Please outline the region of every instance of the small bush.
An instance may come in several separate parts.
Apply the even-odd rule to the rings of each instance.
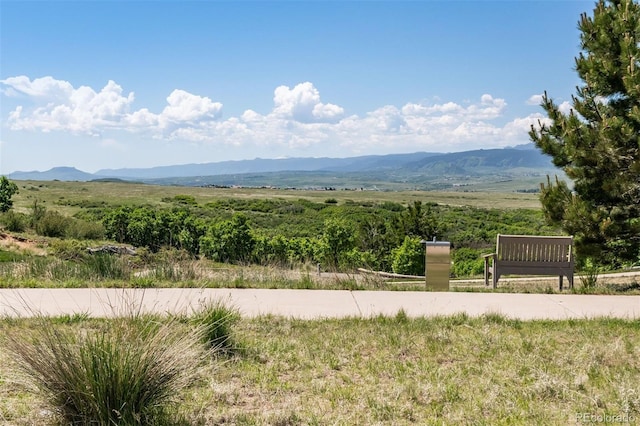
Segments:
[[[18,213],[12,210],[10,210],[0,216],[2,223],[8,231],[13,232],[23,232],[26,228],[27,221],[24,214]]]
[[[44,216],[47,210],[41,201],[37,199],[35,199],[30,207],[32,212],[30,216],[29,223],[30,227],[35,229],[38,223]]]
[[[234,351],[235,345],[232,336],[232,330],[233,326],[240,318],[238,311],[225,305],[220,302],[214,302],[205,305],[202,310],[194,315],[193,320],[197,328],[201,328],[203,332],[202,337],[203,342],[207,348],[214,351],[228,354]]]
[[[49,244],[51,251],[57,258],[65,260],[78,260],[86,258],[88,256],[87,249],[88,246],[86,242],[75,240],[65,240],[57,239],[51,241]]]
[[[201,357],[198,342],[197,332],[185,332],[183,328],[170,323],[158,324],[156,320],[143,318],[118,318],[102,329],[80,333],[68,326],[53,325],[47,318],[40,318],[41,326],[32,329],[27,337],[23,334],[9,336],[9,347],[19,367],[30,377],[65,423],[77,425],[97,425],[174,424],[175,411],[171,411],[181,391],[193,382]]]
[[[163,202],[169,203],[173,203],[185,205],[197,205],[196,198],[190,195],[179,194],[172,197],[164,197],[160,200]]]
[[[70,221],[66,230],[66,236],[71,238],[83,240],[102,240],[105,236],[105,229],[101,222],[89,222],[82,220],[76,219]]]
[[[64,216],[56,211],[46,211],[40,220],[35,223],[35,230],[40,235],[48,237],[64,237],[70,222],[69,218]]]
[[[405,207],[401,204],[394,202],[389,201],[385,201],[379,206],[383,209],[394,212],[401,212],[405,210]]]
[[[598,280],[600,269],[596,263],[589,257],[584,263],[582,270],[582,274],[580,277],[580,281],[582,285],[581,291],[585,292],[590,292],[596,287]]]
[[[392,256],[393,260],[392,264],[393,272],[400,274],[406,274],[419,276],[425,274],[425,251],[424,247],[421,243],[419,238],[414,238],[407,236],[400,247],[392,250]]]

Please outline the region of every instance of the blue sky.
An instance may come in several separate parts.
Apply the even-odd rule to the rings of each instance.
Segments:
[[[448,152],[528,144],[527,129],[543,117],[538,98],[546,90],[557,102],[567,107],[579,81],[572,67],[579,50],[578,18],[582,12],[592,13],[595,1],[265,1],[12,1],[0,0],[0,174],[70,165],[91,173],[104,168],[142,167],[259,158],[306,157],[332,157],[425,151]]]

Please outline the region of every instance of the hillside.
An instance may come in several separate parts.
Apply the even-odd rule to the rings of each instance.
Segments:
[[[99,176],[79,170],[73,167],[55,167],[44,172],[36,171],[19,171],[9,174],[7,177],[13,180],[36,180],[49,181],[53,180],[68,181],[89,181],[100,177]]]
[[[401,189],[440,189],[513,182],[511,190],[533,191],[547,174],[561,174],[552,164],[549,157],[542,154],[530,144],[513,148],[478,150],[444,154],[421,152],[406,154],[374,155],[345,158],[303,158],[243,160],[129,169],[103,169],[93,174],[84,172],[71,167],[57,167],[44,172],[16,172],[9,175],[10,180],[59,180],[63,181],[124,180],[166,185],[206,186],[211,185],[236,186],[314,187]]]

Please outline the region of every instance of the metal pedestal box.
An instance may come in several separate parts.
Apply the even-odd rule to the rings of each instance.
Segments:
[[[450,242],[438,241],[426,241],[426,259],[425,266],[426,286],[435,291],[449,291],[449,287],[450,267],[451,263],[450,256]]]

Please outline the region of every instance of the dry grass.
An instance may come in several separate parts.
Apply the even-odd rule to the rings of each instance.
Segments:
[[[70,216],[79,211],[80,207],[71,204],[78,203],[97,203],[163,206],[162,198],[171,198],[177,195],[186,195],[193,196],[197,203],[202,205],[220,199],[307,199],[311,201],[322,203],[330,196],[340,203],[350,200],[357,202],[383,202],[388,201],[411,205],[414,201],[433,202],[446,205],[506,209],[526,208],[540,210],[540,204],[537,194],[517,193],[510,190],[502,192],[452,192],[430,191],[333,191],[329,194],[325,191],[268,189],[262,188],[210,188],[150,185],[129,183],[101,182],[60,182],[18,181],[20,192],[13,197],[15,211],[29,213],[35,199],[49,207]]]
[[[252,265],[239,266],[219,264],[206,260],[170,260],[148,266],[134,266],[128,258],[106,257],[102,263],[100,257],[90,258],[94,262],[72,263],[49,257],[27,257],[21,262],[0,262],[0,288],[67,288],[90,287],[141,288],[254,288],[287,289],[364,290],[427,291],[424,279],[405,280],[385,278],[376,274],[352,273],[318,272],[316,266],[308,264],[295,269]],[[497,289],[486,287],[481,279],[450,281],[450,291],[530,293],[559,293],[557,277],[526,277],[522,278],[502,277]],[[572,292],[594,294],[640,294],[640,273],[622,276],[600,274],[595,285],[585,288],[579,275],[575,276],[575,288]],[[571,292],[565,278],[563,293]]]
[[[620,320],[541,321],[523,322],[492,315],[474,319],[463,316],[410,319],[400,311],[395,317],[306,321],[272,317],[241,319],[234,328],[234,335],[244,348],[240,355],[224,360],[210,358],[210,365],[202,367],[200,380],[182,400],[181,410],[192,424],[245,425],[340,425],[477,424],[481,425],[534,424],[576,424],[579,415],[622,416],[637,422],[640,416],[640,323]],[[14,371],[9,367],[4,338],[0,338],[0,421],[13,425],[46,424],[46,408],[30,390],[14,380]],[[29,320],[0,321],[3,334],[30,327]]]
[[[10,357],[11,373],[22,375],[26,388],[43,399],[38,413],[45,413],[52,423],[83,425],[132,425],[136,424],[175,425],[179,423],[174,407],[181,392],[192,384],[205,351],[199,344],[200,334],[198,329],[187,329],[177,322],[158,321],[156,317],[132,316],[121,317],[86,328],[86,317],[64,317],[54,320],[37,315],[26,327],[10,327],[6,330],[4,346]]]
[[[502,277],[498,284],[498,288],[494,289],[490,286],[486,287],[482,279],[470,280],[451,281],[451,290],[456,291],[481,292],[524,293],[538,294],[543,293],[549,294],[560,293],[557,277]],[[628,273],[626,274],[604,274],[599,276],[593,284],[586,287],[580,274],[574,277],[574,288],[570,289],[567,280],[565,279],[562,293],[636,295],[640,294],[640,273]]]

